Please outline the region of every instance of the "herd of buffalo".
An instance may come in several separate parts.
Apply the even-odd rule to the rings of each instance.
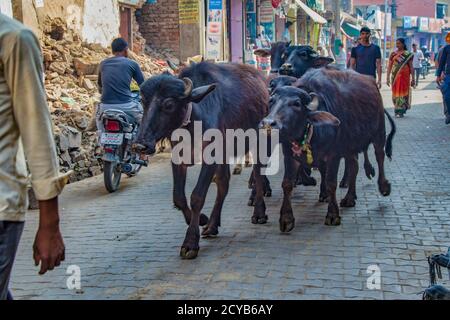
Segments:
[[[392,117],[385,111],[381,95],[374,79],[357,73],[351,70],[342,71],[331,65],[332,59],[321,57],[309,46],[291,46],[288,42],[273,43],[271,50],[256,50],[256,54],[271,57],[271,73],[268,78],[252,67],[240,64],[216,64],[205,62],[192,65],[180,70],[177,76],[167,73],[150,78],[140,87],[144,106],[144,116],[135,147],[141,152],[153,154],[159,141],[170,137],[175,130],[182,127],[192,132],[194,128],[193,121],[202,121],[203,130],[217,129],[224,133],[228,129],[254,129],[279,130],[281,147],[283,151],[285,171],[282,186],[284,196],[279,219],[281,232],[287,233],[293,230],[295,223],[291,201],[293,190],[296,184],[315,185],[315,180],[309,176],[312,167],[319,169],[321,177],[319,201],[329,203],[325,224],[332,226],[340,225],[341,221],[336,195],[338,170],[341,159],[345,159],[345,174],[340,186],[348,187],[348,193],[340,203],[340,207],[354,207],[357,198],[356,181],[359,169],[358,154],[364,153],[364,169],[368,178],[375,177],[375,171],[367,155],[368,146],[373,145],[378,165],[378,188],[383,197],[391,194],[391,186],[385,176],[384,163],[386,155],[392,157],[392,143],[396,130]],[[203,164],[198,180],[188,203],[185,192],[187,169],[190,164],[172,165],[174,182],[173,199],[175,206],[182,211],[188,227],[180,254],[183,259],[196,259],[199,250],[200,226],[204,227],[201,236],[206,237],[217,236],[221,221],[222,208],[229,189],[230,168],[228,164]],[[271,194],[269,181],[261,172],[263,166],[256,158],[250,184],[253,189],[251,203],[255,207],[251,223],[262,224],[268,222],[264,197]],[[217,185],[217,196],[210,218],[201,213],[209,187],[213,180]],[[390,134],[386,137],[385,115],[392,126]],[[314,157],[307,158],[308,150]]]

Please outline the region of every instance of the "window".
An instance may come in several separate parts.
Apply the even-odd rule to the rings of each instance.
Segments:
[[[437,8],[436,13],[437,11],[436,17],[439,19],[444,19],[447,15],[448,5],[446,4],[437,4]]]

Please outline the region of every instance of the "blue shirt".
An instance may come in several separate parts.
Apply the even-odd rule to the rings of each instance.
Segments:
[[[130,59],[123,57],[113,57],[103,61],[100,66],[99,83],[102,89],[102,95],[101,102],[105,104],[121,104],[128,103],[133,101],[133,96],[130,87],[133,78],[140,86],[144,81],[144,77],[138,63]]]
[[[450,75],[450,45],[446,45],[443,50],[442,53],[439,54],[439,68],[437,72],[437,75],[439,76],[443,73],[441,72],[445,72],[445,75]]]
[[[381,58],[381,51],[380,47],[374,44],[370,44],[369,46],[365,46],[360,43],[357,47],[353,48],[351,54],[351,58],[355,58],[356,62],[356,71],[362,74],[371,76],[376,77],[376,73],[377,69],[376,61]]]

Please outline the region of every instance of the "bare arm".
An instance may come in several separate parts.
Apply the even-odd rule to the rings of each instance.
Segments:
[[[31,174],[31,182],[40,207],[40,218],[39,227],[34,245],[34,259],[37,266],[41,262],[40,274],[44,274],[48,270],[52,270],[64,260],[64,244],[59,229],[59,216],[57,199],[68,179],[68,175],[59,175],[59,164],[53,134],[51,118],[46,100],[44,87],[42,59],[38,40],[30,31],[24,30],[15,35],[13,48],[3,66],[5,75],[10,89],[13,103],[13,110]]]
[[[350,61],[350,69],[356,70],[356,60],[355,58],[351,58]]]
[[[376,62],[378,78],[378,84],[379,88],[381,88],[382,80],[382,66],[381,59],[377,59]]]
[[[390,78],[392,70],[393,65],[392,64],[392,60],[390,57],[387,70],[387,86],[390,86]]]

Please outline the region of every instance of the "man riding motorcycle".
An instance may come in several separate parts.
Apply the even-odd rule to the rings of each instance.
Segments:
[[[99,138],[104,130],[102,119],[102,115],[105,111],[113,109],[122,111],[134,120],[137,124],[141,123],[143,115],[143,108],[140,102],[140,95],[131,89],[133,80],[140,86],[144,81],[144,77],[142,72],[138,63],[128,58],[128,43],[122,38],[117,38],[112,43],[112,52],[114,56],[103,61],[100,65],[100,69],[98,81],[99,88],[102,95],[100,104],[98,105],[96,115],[96,121]]]

